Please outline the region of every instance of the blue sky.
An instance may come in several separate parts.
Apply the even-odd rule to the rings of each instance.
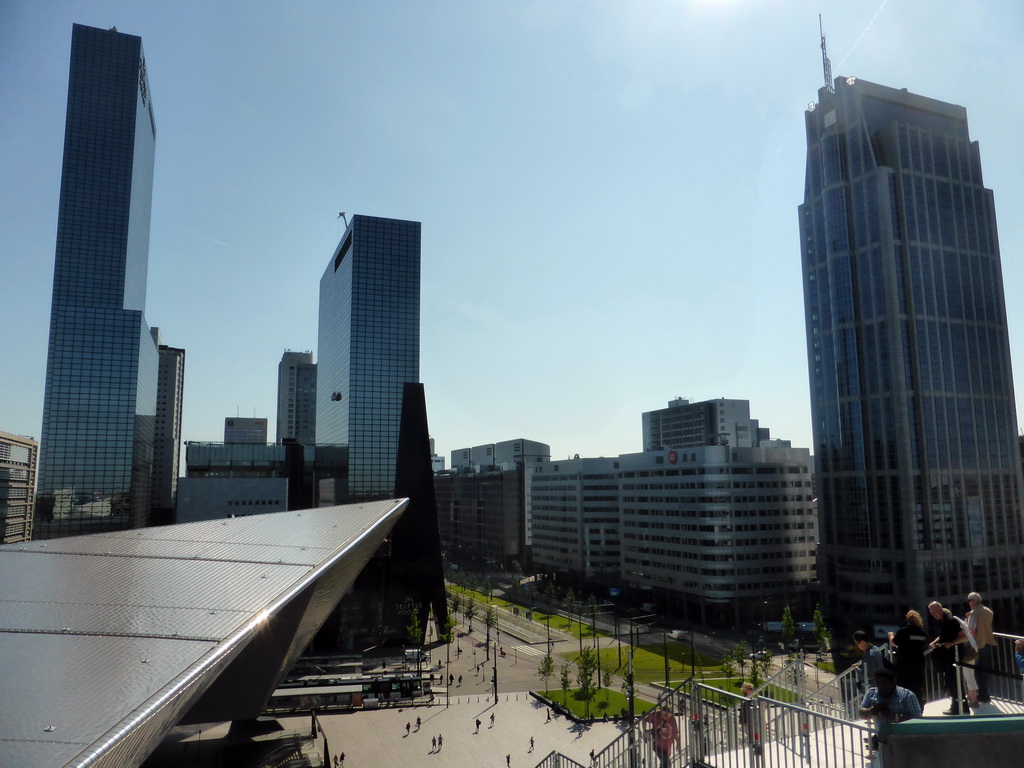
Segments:
[[[980,146],[986,185],[995,191],[1016,380],[1024,383],[1024,304],[1018,299],[1024,244],[1024,98],[1024,4],[930,0],[810,3],[799,0],[517,0],[389,0],[336,2],[80,2],[5,0],[0,9],[0,304],[7,322],[0,338],[0,430],[37,436],[40,430],[71,29],[74,21],[142,36],[158,130],[146,316],[170,345],[187,348],[184,440],[221,440],[226,416],[266,416],[274,429],[277,365],[284,349],[316,351],[318,281],[341,233],[338,211],[423,221],[421,371],[437,452],[522,436],[549,443],[554,457],[611,455],[641,450],[640,415],[676,397],[748,399],[762,426],[802,447],[811,443],[796,208],[803,198],[803,112],[823,82],[817,16],[822,12],[834,71],[963,105]]]

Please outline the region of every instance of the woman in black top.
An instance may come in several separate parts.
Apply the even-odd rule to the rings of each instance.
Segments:
[[[911,691],[916,695],[923,709],[925,703],[924,692],[924,676],[925,652],[928,646],[928,639],[921,616],[916,610],[909,610],[905,617],[907,624],[895,633],[888,633],[889,644],[896,651],[893,666],[898,685]]]

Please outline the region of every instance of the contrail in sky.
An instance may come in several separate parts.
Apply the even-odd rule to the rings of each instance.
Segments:
[[[835,67],[834,71],[838,72],[845,62],[862,41],[871,27],[886,5],[889,0],[883,0],[881,4],[867,24],[853,45],[839,63]],[[784,147],[795,135],[795,131],[792,131],[778,147],[775,151],[774,155],[779,155]],[[766,161],[761,166],[756,174],[755,179],[759,178],[763,170],[766,168],[770,161]]]
[[[187,231],[187,233],[192,235],[215,243],[225,247],[230,247],[230,245],[221,241],[215,239],[192,231]]]
[[[877,10],[853,45],[840,62],[836,65],[835,70],[838,71],[863,39],[877,18],[884,8],[888,1],[889,0],[883,0],[883,1]]]

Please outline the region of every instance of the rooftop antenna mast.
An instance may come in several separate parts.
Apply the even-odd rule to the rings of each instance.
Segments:
[[[825,86],[826,91],[830,93],[834,93],[834,88],[832,74],[831,63],[827,55],[826,46],[826,39],[824,34],[821,14],[819,14],[819,25],[821,45],[823,65]]]

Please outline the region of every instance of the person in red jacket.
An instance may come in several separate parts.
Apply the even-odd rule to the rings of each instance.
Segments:
[[[653,748],[660,761],[661,768],[669,768],[673,748],[681,748],[680,732],[675,718],[668,709],[660,708],[650,711],[643,721],[651,728]]]

